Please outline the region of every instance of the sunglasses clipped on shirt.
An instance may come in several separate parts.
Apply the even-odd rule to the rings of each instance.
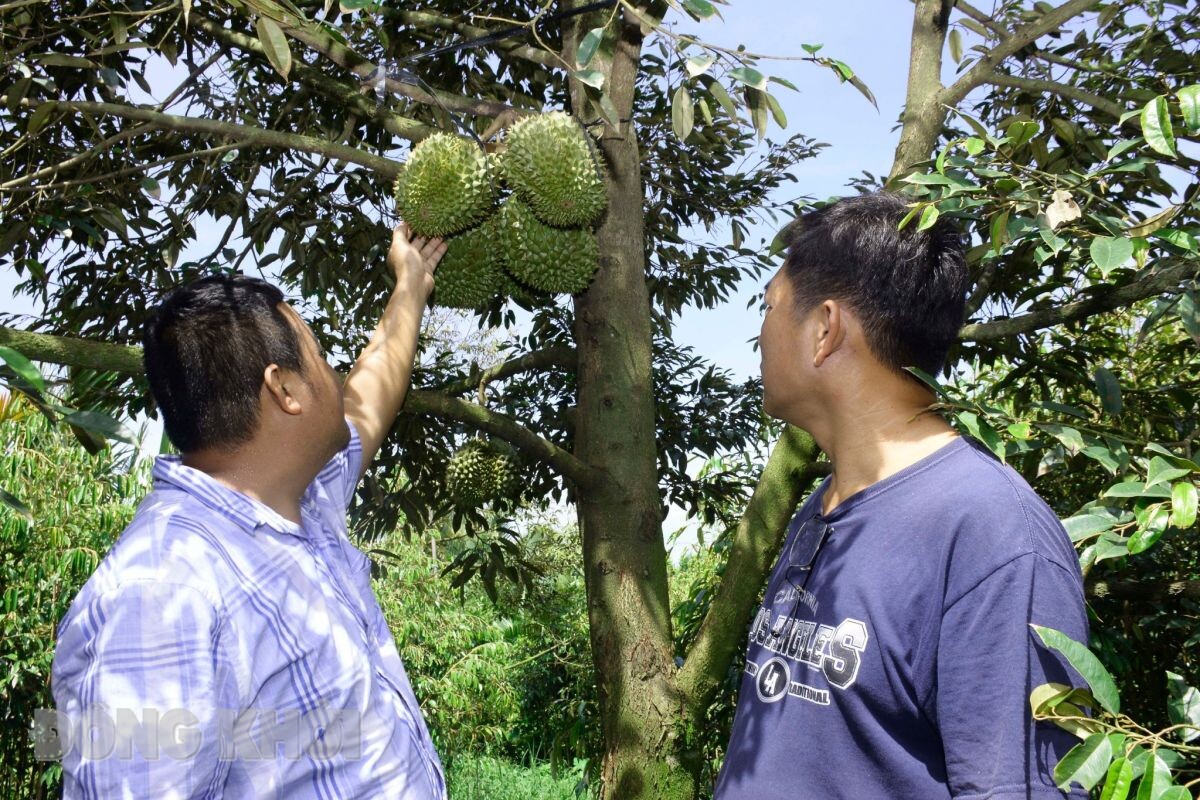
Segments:
[[[817,514],[810,517],[804,521],[789,545],[787,555],[787,566],[784,573],[785,580],[796,592],[796,599],[790,612],[784,620],[783,624],[793,621],[822,546],[834,529]],[[799,587],[792,581],[792,574],[795,569],[805,573]],[[782,635],[783,627],[778,630],[772,629],[771,633],[775,637]]]

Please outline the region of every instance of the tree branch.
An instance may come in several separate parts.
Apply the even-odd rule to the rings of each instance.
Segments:
[[[472,99],[435,90],[431,92],[389,77],[379,67],[308,20],[294,15],[270,0],[248,0],[254,10],[269,17],[278,24],[285,34],[311,48],[366,82],[381,80],[387,90],[419,102],[463,113],[469,113],[477,116],[496,117],[504,114],[511,115],[520,114],[509,105],[494,101]]]
[[[995,68],[1007,58],[1047,33],[1056,30],[1069,21],[1094,6],[1096,0],[1069,0],[1034,21],[1020,27],[981,57],[970,70],[951,86],[943,90],[939,96],[939,103],[954,107],[973,89],[989,81],[994,75]]]
[[[401,413],[431,414],[459,421],[503,439],[537,460],[548,463],[577,486],[589,486],[599,479],[599,473],[567,451],[505,415],[494,412],[476,404],[435,392],[409,390]],[[0,326],[0,345],[11,347],[32,360],[137,376],[144,372],[141,348],[78,338],[51,335]]]
[[[255,145],[295,150],[324,155],[334,159],[358,164],[373,170],[390,179],[398,175],[402,165],[398,162],[368,153],[358,148],[315,137],[260,128],[228,122],[162,113],[148,108],[107,103],[77,101],[48,101],[22,99],[21,106],[28,107],[53,102],[58,109],[116,116],[150,123],[156,127],[214,135],[224,138],[242,140]],[[0,102],[6,102],[7,97],[0,97]]]
[[[455,395],[474,390],[485,384],[510,377],[523,372],[552,367],[569,368],[574,366],[576,357],[575,349],[565,345],[528,353],[519,357],[506,361],[475,373],[465,378],[438,386],[437,391],[450,395]]]
[[[411,11],[394,11],[390,13],[391,18],[418,28],[427,29],[449,30],[471,38],[481,38],[490,35],[494,32],[450,18],[427,12]],[[496,42],[494,48],[534,63],[550,68],[560,68],[563,66],[554,55],[538,48],[514,43]]]
[[[722,579],[699,631],[677,676],[677,685],[692,709],[701,712],[724,679],[735,654],[743,644],[741,634],[770,569],[779,552],[786,527],[804,494],[822,471],[815,468],[818,451],[815,441],[800,429],[789,427],[774,448],[738,525]]]
[[[1125,306],[1140,300],[1177,289],[1180,283],[1200,275],[1200,266],[1194,262],[1180,261],[1163,269],[1155,270],[1122,287],[1107,289],[1087,298],[1074,301],[1058,307],[1033,311],[1016,317],[966,325],[959,331],[959,339],[967,341],[988,342],[1081,319]]]
[[[351,86],[335,79],[317,69],[298,63],[293,66],[292,73],[298,80],[312,87],[324,95],[341,103],[349,110],[365,118],[373,120],[391,134],[415,142],[437,132],[435,128],[385,108],[378,104],[362,93],[360,85]],[[193,11],[191,19],[193,24],[227,46],[258,55],[265,59],[265,51],[259,39],[223,27],[214,21]]]
[[[74,337],[56,336],[0,326],[0,345],[13,348],[32,360],[131,375],[140,375],[143,371],[142,353],[141,348]]]
[[[1160,581],[1137,582],[1131,581],[1111,581],[1089,580],[1086,585],[1087,595],[1094,598],[1107,598],[1137,602],[1160,602],[1164,600],[1191,599],[1200,600],[1200,580]]]
[[[1093,94],[1077,87],[1051,80],[1030,78],[997,73],[991,73],[986,82],[994,85],[1020,88],[1035,92],[1054,94],[1089,105],[1118,119],[1127,109],[1118,103],[1101,96]]]
[[[564,449],[537,434],[510,417],[490,410],[480,405],[441,393],[419,390],[409,390],[401,413],[430,414],[458,421],[507,441],[534,459],[549,464],[578,487],[593,486],[600,478],[600,473]]]

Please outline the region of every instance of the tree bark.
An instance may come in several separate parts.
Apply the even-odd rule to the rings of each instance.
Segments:
[[[947,33],[952,0],[916,0],[911,41],[911,57],[901,135],[890,174],[891,179],[899,177],[914,164],[929,157],[943,126],[946,112],[941,103],[941,74],[942,54]]]
[[[632,123],[625,121],[617,128],[606,125],[599,144],[608,169],[608,211],[598,230],[601,265],[591,286],[575,300],[578,397],[576,455],[591,467],[606,473],[606,480],[578,494],[576,501],[582,538],[592,651],[599,691],[605,749],[601,770],[605,800],[692,798],[696,792],[695,771],[682,769],[676,752],[684,710],[674,679],[673,644],[668,600],[667,555],[662,533],[663,508],[659,497],[652,370],[651,307],[646,279],[640,151]],[[643,36],[635,20],[617,20],[618,38],[611,59],[600,55],[589,66],[606,72],[605,88],[623,121],[630,118]],[[605,19],[576,17],[564,27],[565,54],[573,54],[583,32]],[[572,80],[573,109],[583,120],[592,118],[584,87]]]

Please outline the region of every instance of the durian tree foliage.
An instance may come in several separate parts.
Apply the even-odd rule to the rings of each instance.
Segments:
[[[672,323],[690,308],[715,306],[775,264],[768,242],[749,241],[753,218],[779,228],[803,196],[788,171],[822,146],[789,130],[761,55],[692,36],[692,23],[753,8],[708,0],[537,3],[501,0],[471,6],[439,1],[408,3],[142,0],[135,2],[0,3],[0,199],[0,262],[46,310],[38,320],[8,319],[0,340],[32,358],[67,365],[78,404],[129,412],[148,408],[134,349],[147,309],[161,290],[210,269],[261,271],[287,286],[328,351],[348,360],[362,345],[390,284],[382,261],[394,217],[393,189],[412,144],[444,133],[492,150],[536,113],[565,110],[589,133],[602,165],[608,206],[594,227],[600,267],[577,295],[506,291],[474,314],[481,326],[522,326],[498,364],[479,366],[453,352],[427,351],[402,416],[360,491],[356,528],[366,538],[400,524],[420,532],[445,518],[473,533],[518,504],[569,500],[578,508],[605,751],[597,763],[606,798],[690,798],[713,776],[746,623],[791,512],[823,470],[811,438],[761,424],[757,382],[743,383],[672,340]],[[1197,12],[1184,2],[1003,2],[986,12],[964,2],[916,1],[908,95],[894,164],[868,166],[914,197],[914,226],[953,214],[972,234],[975,289],[959,355],[971,363],[973,381],[944,390],[947,412],[1002,454],[1052,495],[1061,515],[1112,522],[1079,538],[1093,593],[1133,603],[1163,584],[1194,586],[1185,537],[1193,458],[1197,249],[1196,192],[1179,193],[1197,135]],[[668,502],[725,531],[722,576],[673,615],[667,595],[662,519]],[[476,435],[487,438],[487,459],[511,459],[504,497],[463,504],[450,494],[450,462]],[[813,43],[801,48],[816,80],[840,79],[870,99],[870,92],[850,67]],[[755,449],[778,437],[767,463],[689,473],[688,463]],[[464,565],[490,584],[506,571],[503,546]],[[1161,356],[1182,394],[1155,393],[1151,366]],[[441,287],[474,306],[474,272]],[[1105,502],[1112,485],[1139,482],[1145,494]],[[201,215],[221,224],[218,240],[195,242]],[[177,80],[164,91],[146,81],[166,63]],[[953,83],[940,80],[946,54],[961,64]],[[1131,349],[1129,339],[1144,330],[1145,349]],[[1115,395],[1139,416],[1115,413]]]

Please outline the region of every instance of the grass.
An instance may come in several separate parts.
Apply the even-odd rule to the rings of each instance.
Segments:
[[[569,768],[564,765],[555,778],[548,762],[529,766],[491,757],[470,755],[457,757],[448,770],[447,780],[450,800],[577,800],[588,795],[575,793],[582,779],[582,761]]]

